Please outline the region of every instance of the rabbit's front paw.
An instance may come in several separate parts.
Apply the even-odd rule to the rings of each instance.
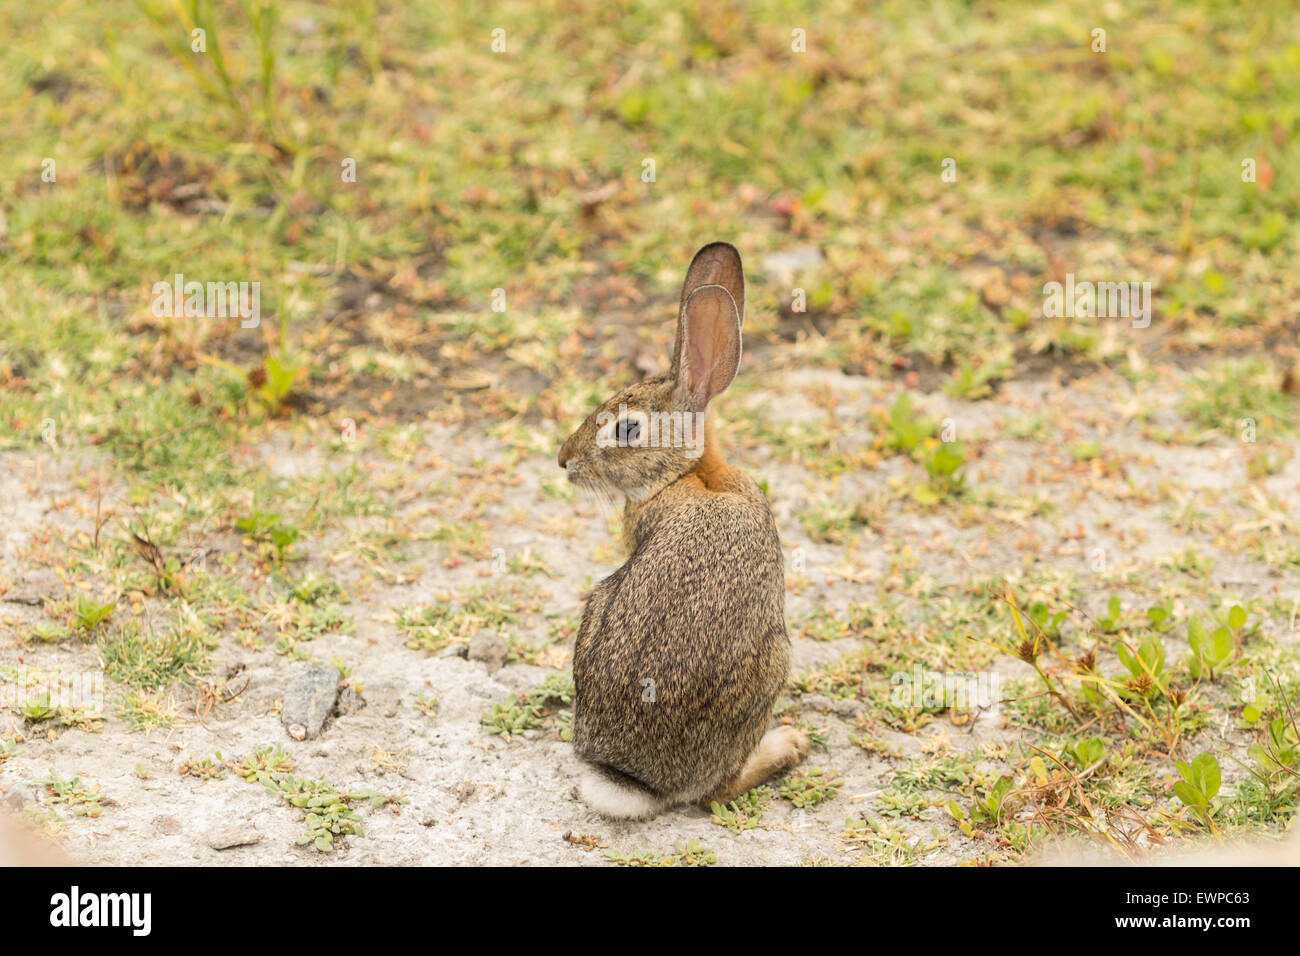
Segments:
[[[808,756],[811,744],[807,735],[794,727],[783,726],[775,729],[766,734],[760,746],[769,752],[772,764],[780,768],[779,772],[791,769],[800,764]]]

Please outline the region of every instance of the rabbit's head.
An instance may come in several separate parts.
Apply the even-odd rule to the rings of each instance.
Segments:
[[[728,386],[736,374],[741,354],[741,329],[744,311],[744,280],[740,256],[732,245],[720,242],[704,246],[692,260],[684,283],[671,366],[667,372],[625,388],[600,405],[565,442],[557,459],[575,485],[598,490],[622,492],[630,501],[642,501],[695,468],[706,447],[706,418],[711,400]]]

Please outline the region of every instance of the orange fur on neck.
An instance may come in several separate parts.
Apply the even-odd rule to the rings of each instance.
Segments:
[[[696,465],[690,473],[698,478],[705,489],[712,491],[726,490],[732,470],[723,458],[716,441],[713,417],[710,413],[706,420],[704,449]]]

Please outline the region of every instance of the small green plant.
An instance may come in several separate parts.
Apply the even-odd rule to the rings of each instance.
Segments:
[[[417,697],[413,705],[414,709],[425,717],[432,718],[436,715],[439,707],[439,702],[437,698],[421,692]]]
[[[1068,615],[1068,611],[1059,611],[1053,614],[1043,602],[1036,602],[1028,608],[1028,617],[1037,627],[1041,633],[1050,639],[1056,638],[1060,632],[1060,627]]]
[[[545,709],[535,710],[521,703],[507,704],[496,703],[492,705],[491,711],[483,715],[482,722],[489,734],[500,735],[508,741],[513,737],[541,726],[543,717],[546,713]]]
[[[1082,739],[1066,746],[1063,751],[1063,755],[1080,771],[1087,769],[1102,760],[1105,754],[1105,739],[1099,736],[1093,736],[1086,739]]]
[[[275,550],[277,558],[282,561],[288,550],[300,537],[299,529],[283,521],[279,515],[255,510],[252,514],[235,522],[236,528],[246,534],[255,541],[270,543]]]
[[[946,805],[946,809],[957,825],[961,833],[969,838],[975,838],[975,830],[972,822],[958,804],[955,800],[949,800]]]
[[[69,629],[64,625],[48,621],[44,621],[35,625],[32,629],[32,636],[44,643],[55,643],[65,640],[71,636]]]
[[[1159,604],[1149,607],[1146,611],[1146,615],[1153,629],[1157,631],[1165,631],[1173,626],[1174,620],[1172,600],[1167,598]]]
[[[302,368],[301,364],[292,364],[287,361],[282,361],[271,355],[267,355],[264,364],[264,379],[258,387],[258,395],[272,413],[279,410],[288,396],[295,380]]]
[[[1163,693],[1164,688],[1162,682],[1165,671],[1165,654],[1163,646],[1159,639],[1149,634],[1140,644],[1135,654],[1122,640],[1117,646],[1116,652],[1120,662],[1129,673],[1131,678],[1120,691],[1121,696],[1147,697],[1158,691]]]
[[[133,728],[138,730],[155,727],[171,727],[178,714],[171,705],[164,691],[160,690],[132,689],[125,693],[118,701],[117,714],[129,722]]]
[[[16,733],[8,733],[6,734],[0,734],[0,765],[10,758],[21,752],[19,745],[24,739]]]
[[[76,629],[88,635],[94,633],[105,620],[109,617],[116,606],[117,602],[112,602],[102,605],[91,599],[84,596],[78,596],[73,615],[73,622]]]
[[[810,767],[798,771],[785,778],[780,785],[779,796],[788,801],[796,808],[806,808],[834,798],[843,782],[836,771],[815,767]]]
[[[102,719],[101,715],[90,712],[84,708],[78,707],[64,707],[58,708],[58,719],[63,726],[79,730],[88,733],[99,733],[102,729]]]
[[[1012,639],[1013,647],[989,641],[984,642],[1010,656],[1015,657],[1033,668],[1050,696],[1059,702],[1077,721],[1080,715],[1064,684],[1059,687],[1039,662],[1039,657],[1048,643],[1046,635],[1036,624],[1031,637],[1024,618],[1008,584],[1004,591],[1004,599],[1010,608],[1015,632]]]
[[[290,585],[290,591],[292,599],[299,603],[309,605],[318,605],[344,597],[342,586],[330,578],[315,574],[308,574],[298,582]],[[278,524],[278,517],[272,516],[276,520]]]
[[[57,714],[57,709],[51,706],[50,698],[47,694],[40,697],[33,697],[26,701],[19,709],[19,713],[25,718],[33,723],[39,723],[54,718]]]
[[[1220,790],[1221,773],[1218,761],[1212,753],[1204,752],[1188,763],[1177,760],[1176,765],[1182,780],[1173,785],[1174,792],[1184,805],[1196,812],[1211,830],[1215,829],[1211,818],[1213,810],[1213,800]]]
[[[1119,596],[1113,595],[1108,600],[1106,615],[1098,618],[1096,622],[1098,628],[1103,634],[1113,635],[1118,633],[1122,629],[1123,609]]]
[[[908,392],[901,392],[889,410],[885,425],[884,444],[886,448],[910,455],[920,448],[923,442],[935,432],[935,423],[915,413],[911,396]]]
[[[281,798],[290,805],[304,810],[306,830],[296,841],[298,845],[312,844],[320,853],[333,851],[336,837],[349,835],[364,836],[360,815],[350,807],[347,799],[331,786],[319,781],[297,778],[290,774],[278,779],[263,780],[263,786],[268,792]]]
[[[879,794],[877,804],[881,816],[895,818],[907,817],[916,818],[930,805],[930,800],[921,794],[904,792],[890,789]]]
[[[52,769],[48,777],[38,782],[44,789],[46,802],[50,804],[63,804],[75,815],[96,818],[102,813],[101,801],[102,797],[100,784],[83,784],[80,777],[74,777],[70,780],[63,778]]]
[[[1207,631],[1199,616],[1189,618],[1187,637],[1192,652],[1187,656],[1190,674],[1197,679],[1205,678],[1213,680],[1216,671],[1222,670],[1231,658],[1235,648],[1234,635],[1245,625],[1247,614],[1240,606],[1234,605],[1228,613],[1229,625],[1215,628],[1212,633]]]
[[[144,632],[135,619],[124,622],[112,633],[99,640],[100,654],[107,678],[138,690],[152,690],[165,687],[177,682],[192,683],[207,669],[207,642],[200,630],[181,624],[174,624],[164,633]]]
[[[1003,378],[1011,367],[1011,363],[1007,358],[993,357],[981,362],[966,361],[959,366],[951,379],[944,383],[943,390],[946,394],[961,398],[974,399],[986,397],[992,393],[992,384]]]
[[[318,852],[329,852],[336,848],[336,838],[343,836],[364,836],[360,816],[352,806],[359,802],[368,802],[375,808],[403,803],[405,798],[385,795],[372,790],[341,791],[326,781],[295,777],[291,772],[294,766],[290,755],[278,745],[260,747],[237,763],[221,761],[221,755],[217,754],[218,762],[250,783],[260,783],[266,791],[282,800],[288,805],[304,812],[305,831],[296,841],[299,846],[312,845]],[[209,761],[198,762],[201,775],[208,770]]]
[[[1071,456],[1077,461],[1090,461],[1100,457],[1102,450],[1101,442],[1094,440],[1081,440],[1069,443],[1068,450]]]
[[[939,847],[938,840],[926,845],[921,837],[911,835],[901,826],[891,824],[879,818],[866,818],[860,819],[846,818],[842,837],[845,842],[862,847],[867,852],[863,862],[877,866],[915,866],[925,854]]]
[[[1014,778],[1010,775],[1003,775],[987,788],[983,797],[978,797],[973,801],[970,814],[971,820],[976,823],[994,826],[998,825],[1005,806],[1007,797],[1014,787]]]
[[[966,461],[966,446],[964,442],[955,441],[939,443],[924,461],[928,482],[914,486],[910,491],[912,498],[922,505],[934,504],[946,496],[959,494],[965,486],[965,475],[962,469]]]
[[[657,856],[648,851],[626,854],[613,850],[606,850],[604,856],[612,865],[627,867],[696,867],[709,866],[716,862],[716,853],[699,845],[694,839],[683,845],[680,841],[674,844],[675,853],[662,856]]]
[[[574,691],[571,678],[553,674],[548,677],[542,686],[531,692],[518,694],[513,702],[493,705],[492,710],[482,715],[482,722],[488,733],[501,735],[507,740],[528,730],[540,728],[553,723],[559,709],[571,705]]]
[[[227,764],[236,774],[252,783],[263,782],[273,779],[280,774],[286,774],[294,769],[294,763],[290,753],[277,744],[272,746],[257,747],[254,753],[244,758],[238,764]]]
[[[215,760],[207,758],[190,758],[182,762],[178,767],[178,774],[193,776],[202,780],[220,779],[226,775],[228,769],[219,752],[215,756]]]
[[[1286,774],[1299,778],[1297,771],[1300,767],[1300,738],[1297,734],[1296,724],[1284,717],[1279,717],[1269,722],[1266,726],[1267,742],[1252,744],[1248,751],[1258,764],[1262,773],[1269,777]]]
[[[764,785],[752,789],[724,806],[715,802],[711,806],[711,821],[738,834],[753,828],[757,825],[773,795],[772,790]]]

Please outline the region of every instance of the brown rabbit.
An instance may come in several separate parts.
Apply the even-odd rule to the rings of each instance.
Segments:
[[[744,300],[743,268],[736,248],[721,242],[703,247],[692,261],[684,283],[671,368],[667,373],[629,387],[602,404],[565,442],[558,459],[575,485],[625,495],[624,540],[631,557],[594,588],[587,601],[574,653],[574,743],[587,766],[579,791],[587,805],[608,817],[644,819],[678,803],[726,803],[769,777],[797,765],[807,755],[808,739],[792,727],[768,730],[773,704],[788,675],[790,646],[785,624],[783,558],[776,526],[764,494],[748,476],[724,463],[715,442],[709,404],[734,379],[740,358]]]

